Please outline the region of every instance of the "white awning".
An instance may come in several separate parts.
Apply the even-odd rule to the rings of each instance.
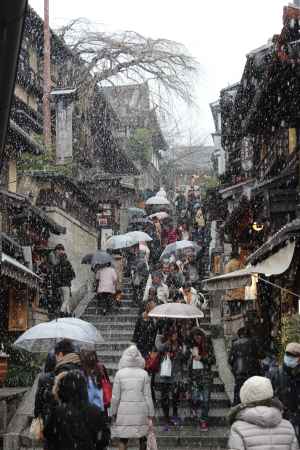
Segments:
[[[27,285],[32,288],[37,288],[41,279],[41,278],[27,267],[19,262],[15,259],[8,255],[3,252],[1,257],[2,261],[1,274],[5,275]]]
[[[229,273],[203,280],[203,289],[210,291],[234,289],[252,285],[252,275],[257,273],[267,275],[265,276],[279,275],[285,272],[289,267],[292,261],[296,244],[296,242],[294,241],[287,244],[287,245],[261,262],[255,265],[250,265],[243,269],[237,270]]]

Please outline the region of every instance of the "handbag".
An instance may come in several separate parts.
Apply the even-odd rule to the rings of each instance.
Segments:
[[[40,441],[44,439],[43,431],[44,429],[43,419],[41,417],[37,417],[32,420],[30,428],[30,434],[35,440]]]
[[[145,370],[148,372],[153,373],[157,373],[159,370],[161,355],[159,352],[150,352],[145,361]]]
[[[102,383],[103,399],[104,407],[106,408],[110,406],[112,398],[112,385],[106,376],[102,380],[101,385]]]
[[[155,434],[154,429],[153,427],[150,427],[147,439],[147,450],[158,450],[158,448]]]
[[[172,373],[172,363],[170,358],[168,354],[163,360],[161,364],[160,371],[160,376],[163,377],[171,377]]]

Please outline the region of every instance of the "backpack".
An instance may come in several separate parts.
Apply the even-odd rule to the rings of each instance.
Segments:
[[[89,403],[96,406],[102,410],[103,411],[104,411],[103,390],[98,387],[92,377],[89,376],[87,380],[88,393]]]

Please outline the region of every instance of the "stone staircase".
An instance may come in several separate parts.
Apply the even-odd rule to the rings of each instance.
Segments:
[[[178,450],[200,448],[203,450],[221,449],[226,448],[228,431],[227,420],[228,410],[230,403],[228,398],[225,392],[224,385],[219,377],[218,369],[214,366],[214,382],[212,390],[210,417],[210,428],[208,432],[201,432],[199,428],[198,424],[194,423],[191,417],[189,405],[186,400],[182,401],[179,410],[179,414],[183,422],[180,427],[173,427],[167,432],[163,430],[163,415],[160,406],[156,411],[156,430],[159,449],[172,449],[177,448]],[[138,309],[132,306],[132,289],[128,279],[125,279],[123,289],[124,293],[124,297],[120,311],[105,316],[98,314],[98,308],[96,302],[92,301],[88,306],[82,316],[82,320],[87,320],[98,328],[106,342],[97,345],[97,352],[100,360],[104,363],[107,368],[112,381],[118,368],[118,363],[123,351],[130,345],[136,320],[138,316]],[[205,316],[200,322],[201,327],[210,333],[210,314],[208,310]],[[157,397],[159,402],[159,385]]]

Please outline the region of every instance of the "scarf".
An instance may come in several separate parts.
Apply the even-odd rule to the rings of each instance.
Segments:
[[[66,355],[65,355],[62,360],[57,363],[56,366],[55,370],[59,369],[63,366],[69,364],[74,364],[79,366],[80,364],[80,358],[78,354],[74,353],[70,353]]]

